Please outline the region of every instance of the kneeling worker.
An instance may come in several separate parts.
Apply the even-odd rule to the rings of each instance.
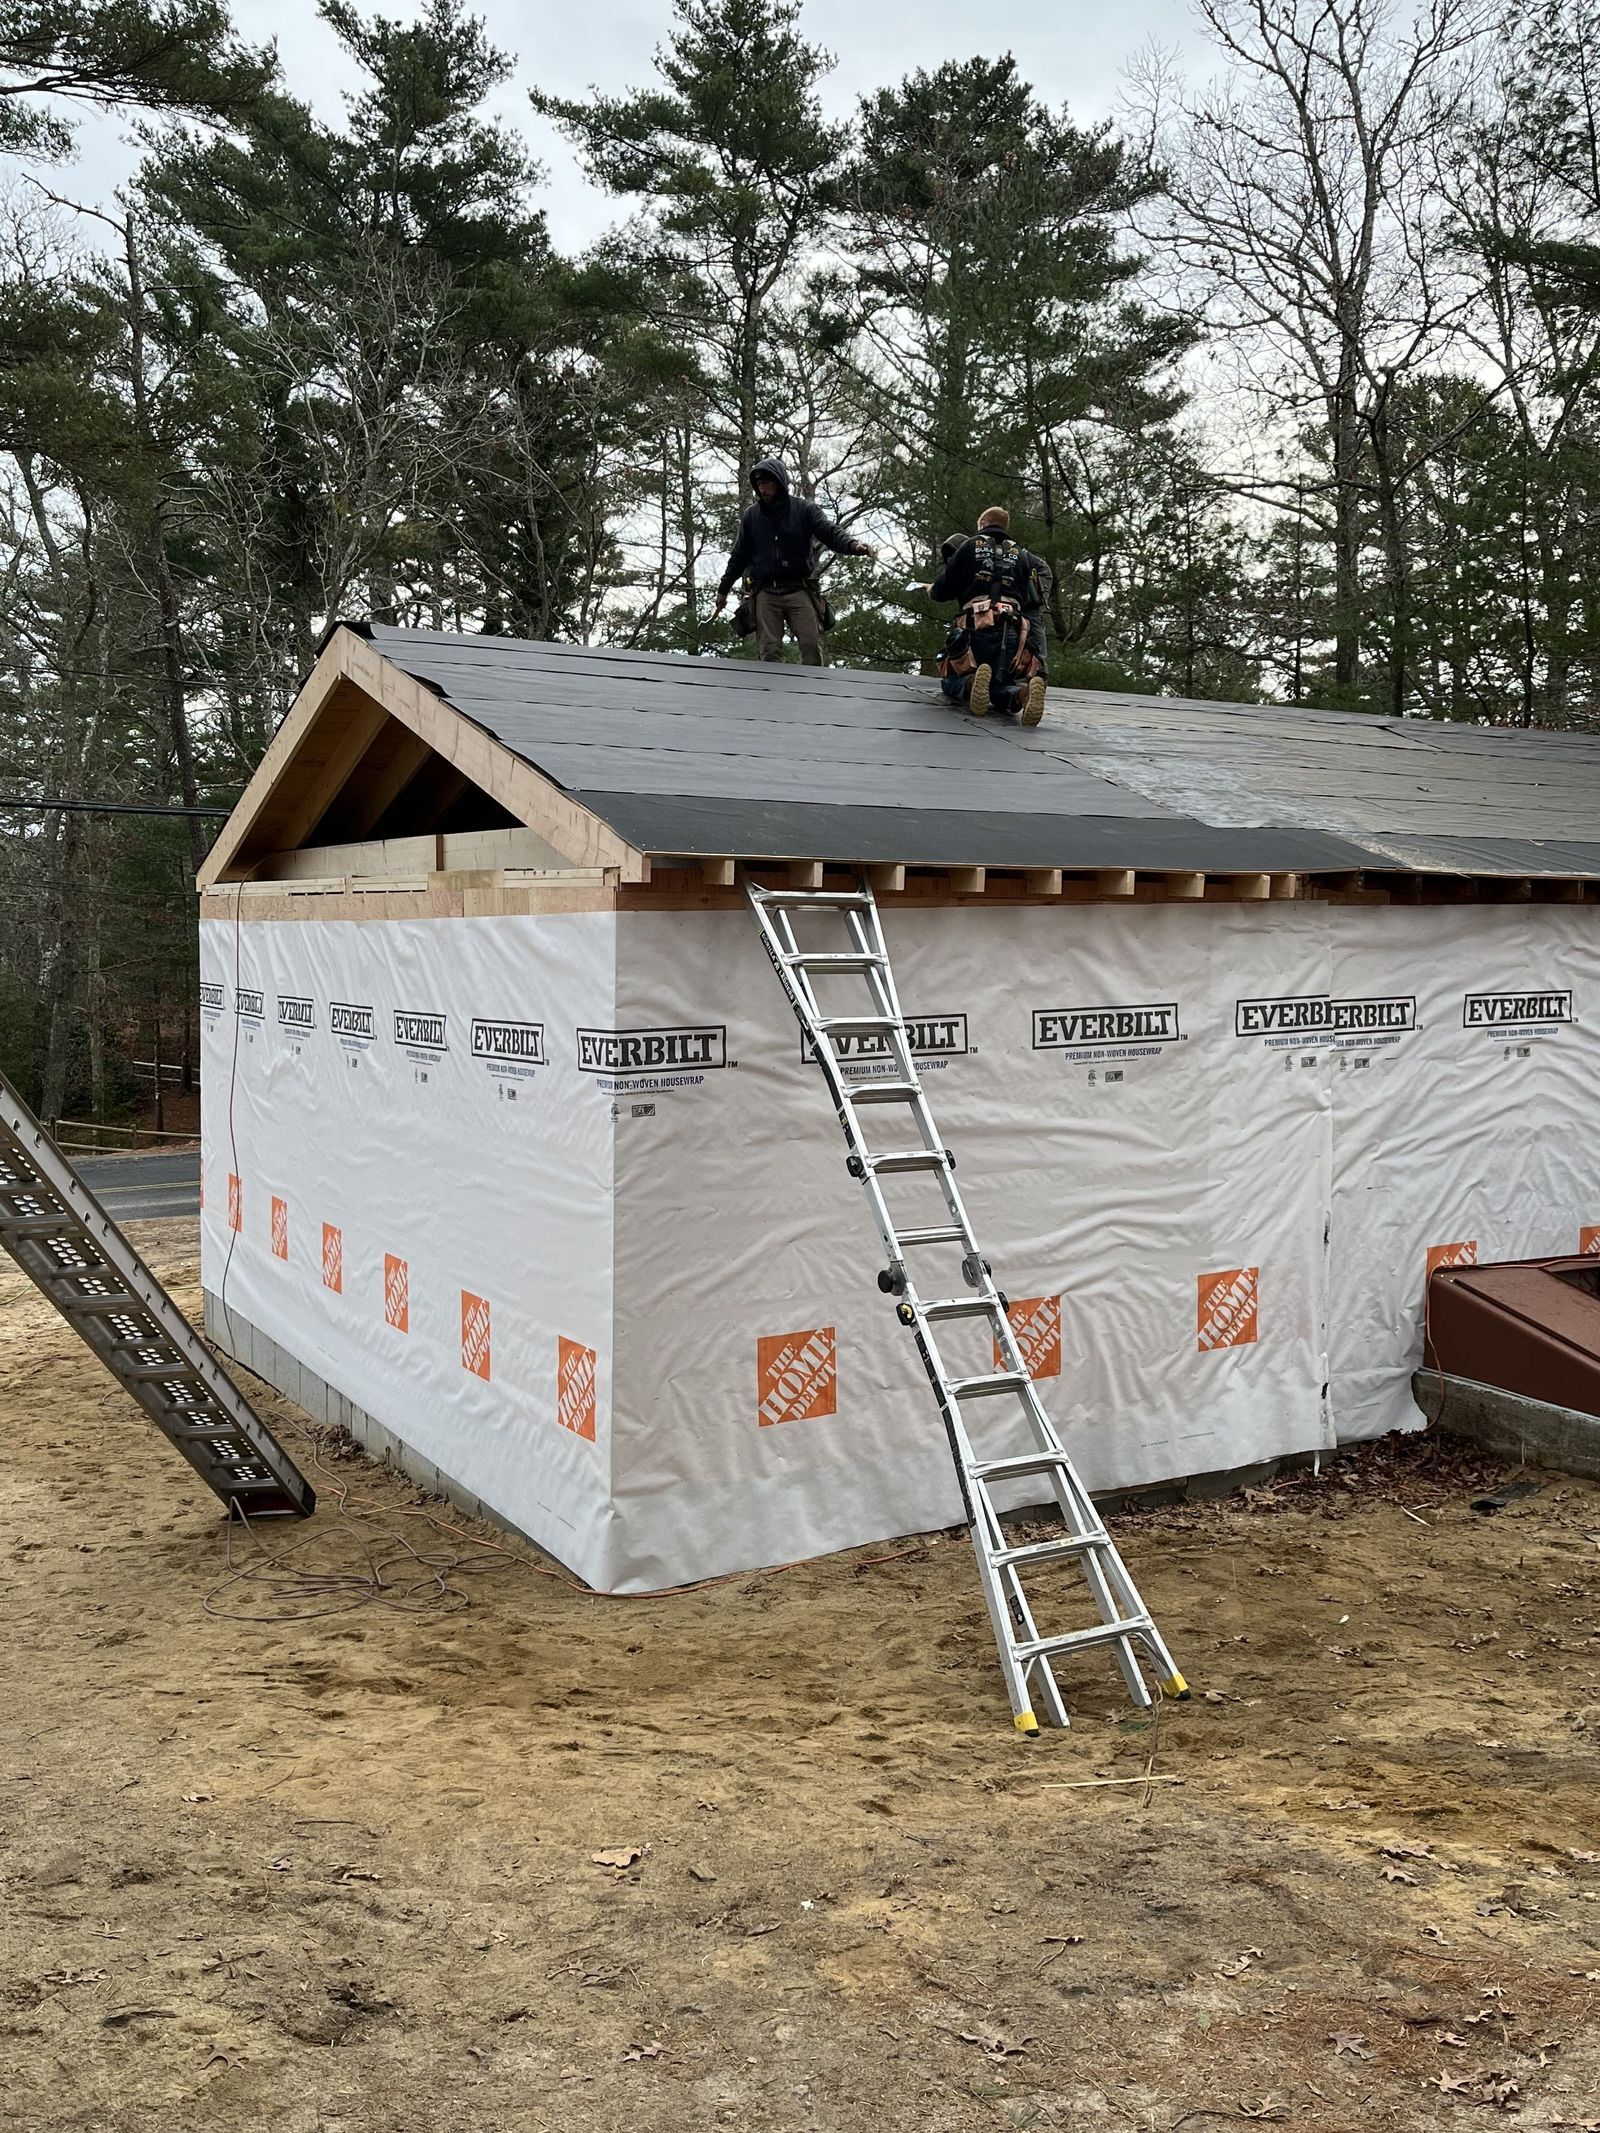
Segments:
[[[763,662],[782,659],[785,625],[797,640],[804,665],[823,665],[821,642],[825,603],[815,576],[815,551],[818,543],[838,554],[871,557],[876,550],[845,535],[815,503],[791,496],[787,473],[779,459],[768,457],[757,461],[749,476],[757,499],[743,514],[739,535],[720,582],[713,614],[720,614],[735,581],[747,573],[752,587],[759,654]]]
[[[952,700],[967,702],[974,715],[983,716],[991,707],[1032,726],[1041,720],[1045,704],[1046,648],[1041,610],[1053,580],[1047,563],[1009,537],[1009,513],[996,505],[981,513],[976,535],[944,544],[944,565],[929,591],[932,599],[958,601],[959,610],[940,662],[942,692]]]

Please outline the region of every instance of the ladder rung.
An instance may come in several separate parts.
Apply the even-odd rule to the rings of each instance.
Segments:
[[[868,1104],[918,1100],[923,1094],[920,1082],[895,1080],[876,1082],[859,1082],[846,1085],[846,1093],[850,1102],[857,1104]]]
[[[886,957],[865,951],[803,951],[783,955],[782,960],[788,967],[825,972],[856,972],[886,967]]]
[[[66,1213],[32,1217],[0,1218],[0,1236],[9,1240],[69,1234],[78,1226],[74,1217]]]
[[[947,1243],[967,1243],[968,1239],[963,1229],[955,1224],[902,1230],[898,1232],[898,1242],[901,1247]]]
[[[1049,1451],[1041,1450],[1029,1454],[1016,1455],[974,1463],[969,1470],[973,1479],[984,1482],[998,1479],[1019,1478],[1043,1472],[1060,1470],[1068,1466],[1067,1456],[1063,1450]]]
[[[189,1362],[174,1351],[170,1359],[151,1364],[117,1364],[115,1374],[124,1382],[156,1382],[170,1378],[198,1381],[198,1373]]]
[[[132,1293],[86,1294],[64,1289],[52,1283],[51,1300],[64,1315],[92,1315],[139,1311],[150,1315],[149,1308],[142,1299]]]
[[[1002,1308],[998,1297],[974,1297],[968,1298],[923,1302],[919,1307],[923,1315],[930,1320],[954,1319],[989,1314],[1000,1315]]]
[[[1031,1563],[1040,1564],[1053,1560],[1078,1556],[1098,1548],[1110,1545],[1109,1536],[1102,1534],[1090,1534],[1079,1536],[1058,1536],[1046,1541],[999,1550],[989,1556],[990,1563],[997,1569]]]
[[[1020,1392],[1032,1382],[1026,1372],[1005,1370],[948,1380],[948,1390],[959,1400],[996,1396],[1011,1392]]]
[[[778,910],[811,908],[826,909],[864,909],[869,907],[869,898],[861,891],[834,891],[766,890],[752,886],[751,894],[764,908]]]
[[[910,1171],[926,1169],[946,1169],[950,1158],[945,1150],[918,1150],[894,1151],[865,1158],[867,1164],[875,1171]]]
[[[816,1026],[826,1033],[867,1034],[893,1030],[899,1026],[893,1017],[877,1015],[844,1015],[817,1018]]]
[[[1049,1658],[1070,1650],[1093,1648],[1126,1640],[1151,1626],[1148,1617],[1141,1615],[1036,1640],[1016,1643],[1014,1648],[1017,1658],[1025,1663],[1038,1658]]]

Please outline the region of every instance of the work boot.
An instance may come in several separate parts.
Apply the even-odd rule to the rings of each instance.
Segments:
[[[989,664],[980,664],[974,672],[969,697],[969,709],[972,715],[980,717],[987,715],[990,707],[992,674]]]
[[[1046,697],[1046,683],[1042,676],[1034,675],[1028,683],[1025,703],[1020,716],[1020,723],[1025,726],[1036,726],[1042,720]]]

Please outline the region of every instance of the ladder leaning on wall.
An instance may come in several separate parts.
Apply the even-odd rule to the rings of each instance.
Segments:
[[[1111,1647],[1134,1702],[1145,1708],[1155,1701],[1139,1663],[1142,1649],[1166,1694],[1184,1698],[1188,1689],[1045,1410],[1017,1343],[1004,1297],[978,1245],[954,1176],[956,1158],[940,1139],[914,1061],[873,892],[864,874],[852,890],[765,889],[744,876],[745,893],[764,945],[830,1091],[846,1140],[848,1170],[861,1183],[888,1259],[878,1287],[895,1298],[897,1317],[913,1334],[947,1432],[1015,1724],[1024,1735],[1038,1733],[1036,1708],[1057,1727],[1070,1722],[1051,1661],[1093,1647]],[[1041,1636],[1021,1576],[1052,1563],[1076,1563],[1100,1618],[1090,1625]],[[1013,1545],[1001,1525],[993,1484],[1032,1479],[1046,1489],[1061,1522],[1051,1538]],[[979,1457],[966,1422],[968,1405],[999,1399],[1024,1426],[1027,1449],[997,1457]],[[934,1327],[973,1319],[993,1339],[993,1368],[955,1372],[942,1356]],[[885,1182],[911,1173],[934,1179],[943,1196],[938,1220],[910,1225],[891,1209]],[[916,1142],[875,1152],[868,1145],[860,1112],[879,1105],[909,1112]],[[940,1250],[958,1261],[964,1294],[923,1295],[908,1255]],[[810,913],[843,921],[845,942],[821,948],[801,944],[795,924]],[[843,1075],[837,1039],[865,1039],[882,1070],[860,1079]],[[842,979],[865,984],[866,1006],[842,1012],[819,999],[818,982]],[[955,1274],[933,1286],[954,1291]]]
[[[227,1507],[250,1518],[310,1515],[315,1491],[5,1078],[0,1075],[0,1244]]]

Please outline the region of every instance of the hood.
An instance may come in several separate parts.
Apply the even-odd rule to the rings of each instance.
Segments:
[[[758,460],[749,471],[752,489],[759,478],[771,478],[777,483],[782,498],[786,499],[790,492],[790,484],[786,469],[780,460],[774,456],[767,456]]]

